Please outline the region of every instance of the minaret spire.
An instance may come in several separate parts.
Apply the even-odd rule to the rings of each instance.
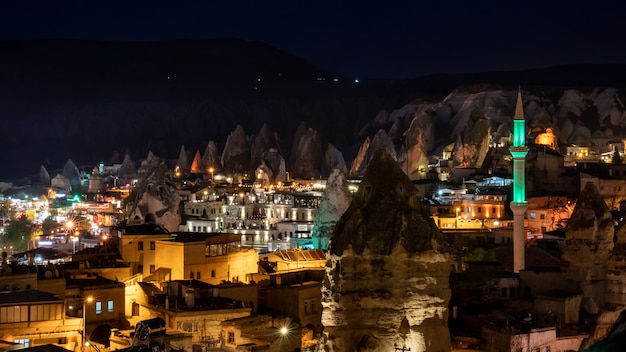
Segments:
[[[526,200],[525,183],[525,158],[528,152],[528,148],[526,145],[526,132],[521,89],[518,87],[517,99],[513,124],[513,144],[510,148],[510,152],[513,158],[513,198],[511,202],[511,208],[514,214],[513,247],[513,267],[515,273],[525,268],[525,244],[526,236],[524,226],[524,218],[528,205]]]

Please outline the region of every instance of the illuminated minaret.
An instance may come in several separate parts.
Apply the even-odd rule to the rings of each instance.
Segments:
[[[526,134],[525,121],[521,93],[521,89],[518,89],[517,99],[514,118],[513,135],[513,143],[510,148],[510,152],[513,158],[513,198],[510,205],[514,215],[513,244],[513,269],[516,273],[525,268],[525,238],[524,219],[528,204],[525,197],[525,158],[528,152],[528,147],[525,145],[526,141]]]

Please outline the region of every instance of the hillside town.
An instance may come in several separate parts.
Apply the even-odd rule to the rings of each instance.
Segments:
[[[204,153],[190,154],[182,146],[177,160],[165,160],[151,152],[141,161],[126,155],[120,163],[100,163],[85,171],[69,160],[54,176],[43,166],[35,182],[21,185],[0,184],[0,236],[3,248],[0,272],[0,350],[23,350],[46,346],[56,351],[380,351],[488,351],[537,352],[608,351],[626,341],[626,227],[622,227],[626,200],[626,139],[598,138],[588,145],[560,145],[553,129],[526,125],[523,97],[521,90],[514,92],[515,106],[503,128],[492,132],[473,154],[468,149],[471,133],[427,156],[414,144],[399,151],[382,130],[365,142],[350,167],[333,150],[325,152],[327,173],[323,176],[302,158],[287,161],[269,141],[261,154],[239,145],[248,139],[240,125],[230,136],[221,158],[211,142]],[[302,128],[295,134],[293,155],[309,155],[306,142],[319,139],[314,130]],[[255,169],[241,166],[244,152]]]

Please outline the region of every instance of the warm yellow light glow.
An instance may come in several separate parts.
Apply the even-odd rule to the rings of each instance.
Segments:
[[[288,329],[286,327],[282,327],[280,330],[280,331],[282,335],[286,335],[288,333]]]

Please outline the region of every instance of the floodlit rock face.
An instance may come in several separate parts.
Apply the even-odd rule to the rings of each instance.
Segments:
[[[327,250],[330,237],[335,225],[341,216],[349,206],[352,198],[345,175],[340,170],[336,169],[331,172],[327,180],[326,187],[321,197],[319,205],[316,212],[311,233],[313,244],[316,248]]]
[[[181,173],[184,174],[188,174],[190,171],[190,166],[189,157],[186,149],[184,145],[182,145],[179,152],[179,156],[176,163],[175,168],[176,171]]]
[[[230,133],[226,142],[222,155],[222,159],[221,159],[224,170],[227,174],[240,175],[244,174],[250,170],[251,155],[250,146],[245,132],[242,126],[238,125],[233,132]]]
[[[388,152],[381,148],[373,157],[357,192],[348,208],[338,222],[331,237],[326,277],[322,290],[323,300],[322,322],[324,326],[323,335],[317,347],[317,351],[394,351],[394,346],[409,348],[413,351],[450,351],[450,335],[447,327],[448,305],[450,297],[449,276],[453,259],[434,222],[424,213],[420,198],[414,186]]]
[[[355,158],[352,163],[349,173],[351,175],[359,175],[360,171],[365,169],[367,165],[366,156],[368,151],[370,147],[371,141],[370,137],[367,137],[360,147],[358,152]]]
[[[68,160],[63,167],[62,174],[65,178],[69,180],[72,192],[80,192],[81,188],[80,173],[76,165],[72,160]]]
[[[616,233],[616,242],[612,251],[611,251],[608,265],[607,280],[607,302],[613,304],[622,306],[626,308],[626,226],[621,226]]]
[[[209,141],[205,149],[202,160],[202,163],[207,169],[212,168],[215,175],[222,170],[221,158],[220,158],[217,147],[214,141]]]
[[[130,185],[133,180],[137,178],[137,170],[129,154],[125,154],[125,155],[119,170],[117,174],[118,175],[118,179],[115,186],[122,187],[126,185],[126,184]]]
[[[325,176],[331,174],[332,170],[339,169],[344,175],[348,172],[345,160],[343,154],[333,145],[329,143],[327,146],[324,159],[324,167],[322,171]]]
[[[489,150],[489,142],[491,134],[489,122],[480,110],[476,108],[472,112],[465,128],[459,139],[461,143],[456,145],[454,153],[455,165],[461,168],[474,168],[481,167]]]
[[[322,143],[321,138],[316,130],[309,128],[303,134],[297,133],[302,136],[298,139],[294,139],[294,146],[291,152],[289,172],[292,172],[294,178],[303,178],[307,179],[312,178],[317,178],[321,176],[321,169],[323,158]]]
[[[361,176],[365,173],[367,166],[375,153],[380,149],[385,149],[395,159],[397,158],[394,143],[384,130],[379,130],[371,140],[367,140],[363,145],[351,170],[351,174],[357,176]],[[357,163],[356,160],[360,160]]]
[[[261,183],[265,182],[274,183],[286,181],[286,175],[285,160],[276,148],[271,148],[262,154],[260,161],[260,163],[255,172],[256,181]]]
[[[579,197],[575,208],[565,229],[566,236],[562,258],[567,263],[566,278],[575,285],[579,285],[583,295],[583,302],[581,306],[582,315],[596,315],[605,302],[607,285],[607,266],[610,254],[613,249],[613,241],[614,231],[611,213],[595,184],[588,182]]]
[[[152,153],[149,153],[147,158],[142,163],[138,172],[138,182],[134,190],[135,196],[135,202],[127,209],[126,218],[130,224],[155,223],[160,225],[172,232],[177,231],[181,221],[180,204],[180,198],[172,180],[172,176],[166,164],[158,157]]]
[[[45,167],[45,166],[42,165],[40,168],[39,177],[39,183],[44,186],[50,186],[51,179],[48,171]]]

